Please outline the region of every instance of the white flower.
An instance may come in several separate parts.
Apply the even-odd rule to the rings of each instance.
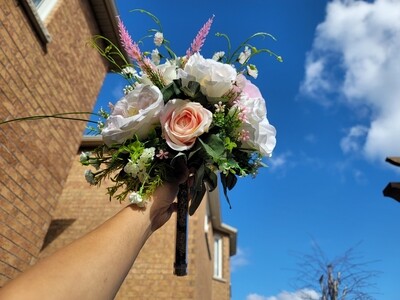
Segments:
[[[240,64],[244,64],[247,61],[251,54],[251,51],[247,45],[244,50],[244,51],[239,54],[238,60]]]
[[[160,61],[161,57],[159,52],[158,49],[154,49],[153,51],[152,49],[151,58],[152,62],[156,65],[159,65],[160,63]]]
[[[141,160],[145,162],[152,161],[155,155],[155,148],[153,147],[149,147],[151,148],[146,148],[144,149],[142,155],[141,153],[140,160]]]
[[[135,163],[130,160],[129,161],[126,165],[125,164],[124,171],[128,174],[129,174],[133,177],[137,177],[137,175],[140,170],[140,169],[139,165]]]
[[[216,61],[220,61],[221,59],[225,54],[225,52],[224,51],[220,51],[215,53],[214,54],[212,57],[212,59]]]
[[[161,92],[156,86],[142,85],[138,85],[136,88],[121,99],[116,103],[111,114],[107,120],[102,132],[104,143],[109,146],[114,143],[122,143],[136,135],[140,138],[145,138],[153,127],[159,123],[159,114],[164,106],[163,96]]]
[[[156,32],[154,36],[154,42],[157,47],[161,46],[161,43],[162,45],[164,39],[163,37],[163,33],[159,32]]]
[[[260,152],[264,156],[271,156],[271,155],[276,143],[276,130],[269,122],[266,116],[267,112],[265,102],[258,88],[249,81],[244,78],[244,76],[238,76],[238,81],[240,84],[242,92],[235,105],[240,108],[245,108],[243,111],[244,115],[242,127],[240,130],[244,130],[246,133],[246,138],[242,141],[244,146],[247,146],[255,149]]]
[[[89,152],[82,152],[80,156],[80,161],[81,163],[85,163],[88,162],[90,154],[92,153]]]
[[[84,174],[86,181],[92,185],[96,184],[93,172],[90,170],[85,170]]]
[[[199,53],[195,53],[188,60],[183,70],[179,69],[178,72],[178,77],[182,79],[183,86],[187,86],[189,81],[197,81],[201,87],[201,92],[211,100],[214,98],[219,98],[231,90],[234,81],[235,81],[237,73],[235,69],[231,65],[218,62],[211,59],[204,59]]]
[[[258,76],[258,71],[255,65],[251,64],[250,64],[248,65],[247,66],[247,71],[248,75],[256,79]]]
[[[145,207],[145,202],[141,195],[136,192],[132,192],[129,196],[129,199],[130,203],[135,204],[139,207]]]
[[[218,104],[214,104],[215,110],[216,113],[221,112],[221,113],[224,112],[226,105],[222,104],[221,100],[220,102],[219,100]]]
[[[270,157],[271,156],[276,144],[276,131],[275,127],[270,124],[267,118],[264,118],[261,122],[257,123],[253,123],[253,124],[245,122],[243,125],[243,129],[248,131],[249,135],[248,136],[248,140],[242,142],[244,146],[249,146],[256,149],[258,151],[264,156]]]
[[[137,71],[132,67],[126,67],[121,70],[121,74],[126,76],[128,77],[132,77],[136,75],[137,75]]]

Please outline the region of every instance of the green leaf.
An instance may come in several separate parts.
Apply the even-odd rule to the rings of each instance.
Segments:
[[[175,94],[174,83],[171,83],[162,89],[161,92],[163,96],[164,102],[171,99]]]
[[[214,161],[218,161],[221,157],[225,157],[224,153],[225,151],[225,147],[224,143],[217,135],[213,134],[211,134],[207,140],[207,143],[203,142],[199,137],[199,140],[207,154],[212,157]]]

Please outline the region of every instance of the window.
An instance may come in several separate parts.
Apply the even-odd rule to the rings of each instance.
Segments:
[[[44,23],[44,21],[49,14],[55,6],[58,0],[21,0],[22,7],[23,7],[27,15],[30,20],[33,27],[41,41],[45,44],[49,43],[51,41],[51,37]]]
[[[33,3],[36,8],[37,12],[39,16],[44,21],[49,14],[56,4],[58,0],[32,0]]]
[[[222,261],[223,257],[222,253],[223,247],[223,240],[221,236],[219,235],[215,235],[214,240],[214,277],[217,278],[221,279],[223,278],[223,274],[222,269],[223,265]]]
[[[209,231],[210,213],[210,210],[208,202],[207,201],[206,208],[206,209],[204,221],[204,229],[205,233],[208,233]]]

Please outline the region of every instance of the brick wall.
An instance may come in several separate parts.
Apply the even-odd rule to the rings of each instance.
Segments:
[[[1,0],[0,8],[0,120],[10,119],[18,117],[69,111],[91,111],[106,73],[106,64],[87,44],[87,40],[94,34],[98,33],[91,11],[86,1],[72,0],[60,0],[58,6],[46,21],[47,28],[53,39],[46,47],[38,38],[19,1]],[[0,127],[0,286],[23,270],[34,261],[38,254],[67,175],[78,148],[85,123],[46,119],[42,120],[7,124]]]

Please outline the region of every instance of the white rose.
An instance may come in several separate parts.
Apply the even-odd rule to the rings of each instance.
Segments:
[[[266,117],[261,122],[253,124],[248,123],[244,123],[243,129],[249,131],[249,140],[243,142],[244,146],[249,146],[256,149],[258,151],[264,156],[270,157],[274,148],[276,144],[276,131],[275,127],[270,124]]]
[[[151,128],[152,128],[159,123],[159,114],[164,106],[163,96],[161,92],[156,86],[142,85],[138,85],[134,90],[130,92],[116,103],[111,114],[107,120],[104,128],[102,132],[104,143],[109,146],[114,143],[122,143],[136,135],[140,138],[146,138]]]
[[[237,106],[243,109],[243,112],[245,117],[243,123],[242,128],[249,133],[249,139],[243,142],[244,146],[248,146],[257,150],[264,156],[271,156],[273,150],[276,144],[276,130],[269,122],[266,116],[267,112],[265,102],[258,90],[257,93],[253,91],[253,95],[257,95],[257,97],[252,98],[243,91],[237,102]]]
[[[182,79],[183,85],[187,85],[189,81],[195,81],[199,83],[201,87],[201,92],[209,98],[219,98],[231,90],[234,81],[235,81],[237,74],[236,70],[231,65],[218,62],[212,59],[204,59],[199,53],[195,53],[188,60],[183,70],[179,69],[178,72],[178,77]]]

